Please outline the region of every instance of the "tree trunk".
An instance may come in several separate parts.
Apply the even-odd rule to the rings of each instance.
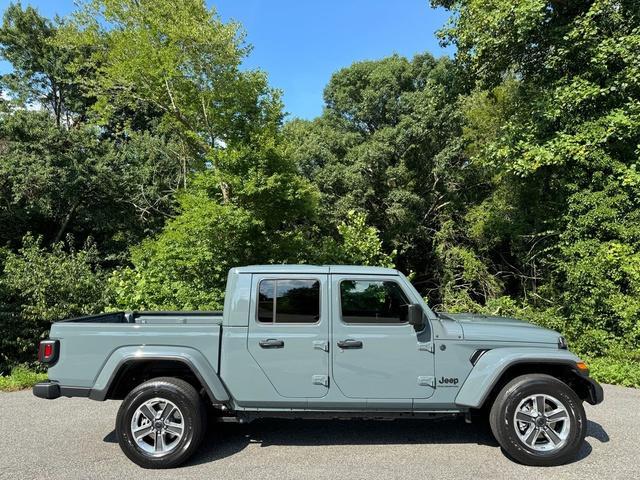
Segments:
[[[221,182],[220,185],[221,190],[224,204],[228,203],[230,199],[230,186],[225,182]]]
[[[55,237],[54,242],[55,244],[61,240],[62,236],[67,228],[76,210],[80,203],[80,200],[76,200],[68,212],[64,219],[62,224]]]
[[[186,155],[185,153],[182,157],[182,161],[183,179],[183,187],[185,191],[187,188],[187,164]]]

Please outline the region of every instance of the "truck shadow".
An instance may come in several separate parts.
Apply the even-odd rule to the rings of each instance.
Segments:
[[[466,424],[462,419],[450,420],[405,420],[383,421],[355,420],[307,420],[261,419],[245,425],[233,424],[215,424],[211,426],[208,435],[199,451],[186,465],[195,465],[210,462],[233,455],[251,444],[258,444],[262,447],[277,446],[367,445],[381,445],[452,444],[473,443],[499,447],[488,428],[480,425]]]
[[[490,431],[488,425],[481,423],[467,424],[462,419],[444,420],[418,420],[414,419],[387,421],[349,420],[308,420],[262,419],[245,425],[220,423],[211,425],[202,446],[194,456],[184,466],[191,466],[211,462],[231,456],[241,451],[251,444],[258,444],[262,447],[279,446],[367,445],[376,445],[467,444],[471,443],[500,448]],[[586,440],[573,463],[588,457],[593,452],[589,440],[594,439],[601,443],[609,442],[609,436],[602,426],[596,422],[588,420]],[[117,443],[115,430],[104,437],[103,441],[110,443]]]
[[[604,429],[599,423],[589,420],[587,422],[587,431],[585,441],[583,444],[574,461],[569,463],[574,463],[584,459],[590,455],[593,449],[588,439],[594,439],[601,443],[607,443],[610,441],[610,437]]]

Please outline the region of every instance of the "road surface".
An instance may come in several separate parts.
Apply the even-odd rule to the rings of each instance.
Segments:
[[[29,391],[0,394],[0,479],[14,480],[33,479],[120,479],[124,480],[179,479],[296,479],[411,479],[560,479],[599,480],[640,479],[640,390],[605,385],[605,403],[595,407],[585,405],[589,421],[586,441],[576,462],[561,467],[537,468],[518,465],[507,458],[487,431],[459,420],[341,421],[318,421],[262,420],[246,425],[228,424],[212,426],[207,439],[193,459],[183,467],[170,471],[146,471],[132,463],[122,454],[116,441],[114,423],[119,401],[96,402],[85,399],[60,399],[48,401],[35,398]]]

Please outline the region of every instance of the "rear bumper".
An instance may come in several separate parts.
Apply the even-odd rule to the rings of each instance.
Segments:
[[[54,399],[60,397],[60,387],[57,383],[53,383],[48,381],[36,384],[33,388],[33,394],[37,397],[47,399]]]
[[[45,399],[55,399],[61,396],[70,397],[89,397],[91,389],[84,387],[74,387],[62,386],[57,383],[50,381],[44,381],[33,386],[33,394],[37,397]]]
[[[585,379],[587,385],[588,395],[587,402],[593,405],[595,405],[603,402],[604,398],[604,394],[602,386],[598,382],[588,377],[583,378]]]

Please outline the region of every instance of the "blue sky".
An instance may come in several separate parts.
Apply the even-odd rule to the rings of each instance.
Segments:
[[[322,92],[332,73],[356,61],[379,58],[396,53],[410,57],[417,53],[428,51],[437,56],[452,54],[452,49],[442,49],[434,34],[446,21],[448,15],[443,9],[431,9],[427,0],[217,0],[207,2],[214,6],[224,20],[234,19],[242,23],[247,33],[247,41],[253,45],[253,51],[244,64],[248,68],[260,68],[268,72],[271,85],[284,91],[285,108],[291,117],[313,118],[321,113],[323,105]],[[23,5],[32,4],[45,16],[65,15],[74,9],[73,0],[22,0]],[[4,11],[10,0],[0,0],[0,10]],[[8,65],[0,63],[0,71],[7,71]]]

